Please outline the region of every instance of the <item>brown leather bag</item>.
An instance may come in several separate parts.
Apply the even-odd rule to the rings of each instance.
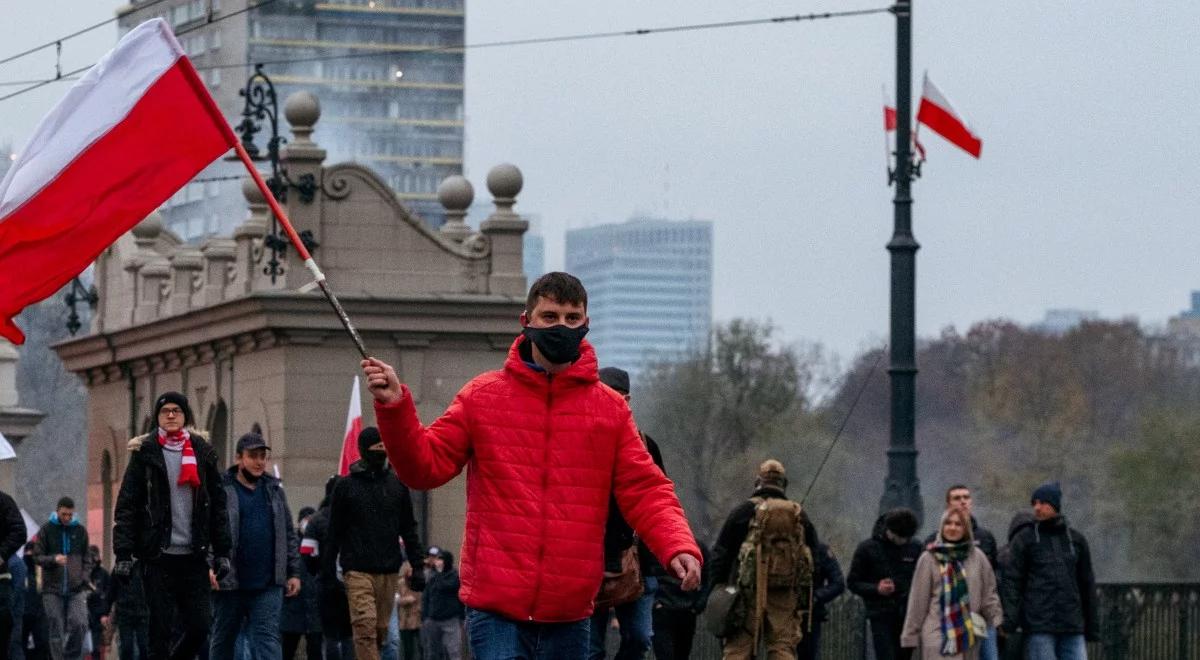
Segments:
[[[642,596],[644,589],[640,567],[638,551],[638,545],[635,538],[634,543],[621,554],[621,571],[617,573],[605,572],[603,581],[595,602],[595,611],[600,611],[635,601]]]

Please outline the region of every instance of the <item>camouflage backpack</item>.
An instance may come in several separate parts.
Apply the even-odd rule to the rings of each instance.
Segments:
[[[755,512],[750,524],[748,533],[739,550],[737,580],[738,590],[746,596],[745,605],[760,614],[766,603],[767,592],[792,591],[797,597],[797,610],[806,613],[812,610],[813,574],[813,559],[811,551],[806,545],[800,504],[787,499],[754,497],[750,500],[755,503]]]

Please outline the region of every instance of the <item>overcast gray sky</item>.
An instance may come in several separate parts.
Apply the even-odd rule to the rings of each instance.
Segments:
[[[774,319],[787,339],[820,341],[845,355],[887,335],[891,190],[885,186],[880,85],[894,86],[894,18],[886,15],[619,39],[469,51],[467,58],[467,173],[482,196],[487,168],[503,160],[519,164],[527,180],[517,209],[540,214],[551,268],[562,265],[562,235],[566,228],[623,220],[635,213],[712,219],[716,229],[715,313],[720,320],[740,316]],[[969,117],[985,144],[977,162],[931,134],[924,138],[930,160],[914,188],[918,265],[918,329],[923,336],[1000,315],[1024,322],[1038,320],[1047,307],[1076,307],[1158,323],[1185,307],[1190,288],[1200,288],[1200,170],[1195,153],[1199,145],[1200,2],[1172,0],[1151,3],[1099,2],[915,0],[914,97],[924,69]],[[468,41],[475,42],[883,6],[887,0],[716,3],[690,1],[468,0]],[[4,0],[0,57],[113,15],[115,0]],[[57,84],[0,104],[0,139],[20,143],[65,89]],[[95,61],[115,40],[115,26],[66,43],[64,69]],[[44,76],[54,71],[49,53],[0,66],[0,81]]]

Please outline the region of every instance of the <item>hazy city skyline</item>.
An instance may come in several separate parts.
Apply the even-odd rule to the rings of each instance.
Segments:
[[[649,214],[714,220],[714,317],[772,318],[787,340],[817,340],[845,355],[887,336],[888,256],[883,247],[891,233],[891,191],[885,184],[880,85],[894,89],[894,20],[887,14],[855,18],[519,47],[469,50],[466,59],[466,172],[483,198],[483,177],[490,165],[509,160],[524,170],[526,185],[518,208],[541,215],[548,268],[562,267],[565,229]],[[924,69],[955,102],[985,141],[978,163],[933,136],[924,137],[930,160],[914,189],[918,266],[917,331],[925,337],[952,323],[961,330],[974,321],[1001,316],[1030,324],[1059,307],[1095,310],[1105,318],[1133,315],[1157,324],[1187,308],[1189,292],[1200,284],[1200,235],[1193,226],[1200,213],[1200,166],[1191,154],[1200,134],[1193,118],[1200,94],[1192,79],[1200,56],[1190,45],[1200,6],[1177,1],[1152,5],[918,2],[914,14],[914,95]],[[468,43],[785,15],[852,8],[836,2],[763,2],[740,6],[618,2],[601,4],[544,0],[519,4],[467,2]],[[118,0],[71,0],[55,3],[14,0],[0,29],[0,58],[112,16]],[[0,103],[0,141],[19,145],[67,87],[57,83]],[[115,42],[115,23],[63,44],[63,71],[91,63]],[[0,82],[53,76],[53,48],[0,67]],[[864,0],[853,8],[884,6]]]

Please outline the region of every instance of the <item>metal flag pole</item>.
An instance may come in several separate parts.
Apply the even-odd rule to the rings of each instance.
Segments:
[[[299,255],[303,260],[305,266],[312,274],[317,284],[334,310],[343,326],[350,336],[364,360],[370,357],[361,337],[333,292],[330,288],[324,275],[317,265],[280,205],[262,177],[255,167],[251,158],[240,141],[235,141],[234,148],[239,158],[246,168]]]

